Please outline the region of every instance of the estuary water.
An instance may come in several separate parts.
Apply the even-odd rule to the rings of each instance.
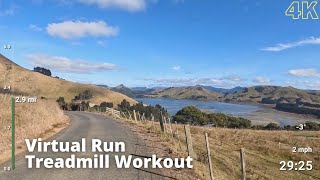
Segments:
[[[162,106],[166,109],[167,109],[170,115],[175,115],[177,111],[178,111],[187,106],[194,106],[204,111],[211,112],[222,113],[234,116],[245,116],[254,112],[262,109],[262,107],[257,106],[253,105],[233,104],[229,103],[210,101],[203,101],[187,100],[165,99],[140,98],[136,98],[136,100],[145,104],[150,105],[154,105],[158,104]]]
[[[261,105],[257,105],[237,104],[220,102],[212,101],[202,101],[188,100],[166,99],[162,98],[158,99],[146,98],[136,98],[136,100],[145,104],[150,105],[154,105],[158,104],[167,109],[170,115],[175,115],[177,111],[178,111],[187,106],[194,106],[204,111],[208,112],[221,113],[237,117],[243,117],[248,119],[252,121],[252,124],[257,125],[265,125],[271,122],[275,122],[281,126],[290,125],[296,125],[307,121],[320,122],[320,120],[316,118],[278,111]]]

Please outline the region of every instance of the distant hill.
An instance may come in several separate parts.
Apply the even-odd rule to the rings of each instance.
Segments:
[[[94,85],[82,84],[68,81],[57,78],[47,76],[40,73],[31,71],[24,68],[16,64],[4,56],[0,54],[0,87],[4,87],[6,85],[11,85],[13,91],[17,94],[27,95],[40,97],[44,97],[47,99],[57,100],[59,96],[64,97],[66,101],[70,102],[74,97],[87,90],[88,90],[94,95],[89,101],[93,103],[99,104],[104,101],[107,102],[112,102],[115,104],[120,104],[123,99],[125,99],[131,103],[136,103],[136,101],[122,94]]]
[[[210,86],[201,86],[208,90],[214,92],[224,94],[234,93],[239,92],[245,89],[245,87],[242,87],[238,86],[230,89],[222,88],[218,88]],[[196,86],[200,86],[202,85],[198,85]]]
[[[133,97],[132,98],[136,97],[136,93],[134,91],[127,87],[122,84],[120,85],[119,85],[115,87],[111,88],[111,90],[118,92],[125,95],[129,97]]]
[[[299,101],[318,103],[320,103],[320,96],[315,93],[291,87],[271,86],[254,86],[252,87],[246,88],[243,90],[239,92],[225,95],[224,100],[226,101],[247,102],[259,102],[269,104],[275,104],[280,101],[284,101],[292,103]]]
[[[222,97],[222,94],[212,92],[208,90],[203,87],[199,86],[192,86],[188,87],[171,87],[160,90],[156,90],[146,95],[145,96],[145,97],[156,98],[164,98],[183,99],[204,100],[220,100],[218,99]]]
[[[98,85],[96,86],[102,87],[108,89],[110,89],[110,87],[106,85]]]

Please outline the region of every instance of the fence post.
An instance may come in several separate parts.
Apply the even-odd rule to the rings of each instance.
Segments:
[[[192,142],[190,130],[190,126],[189,124],[184,126],[185,130],[186,140],[187,145],[188,155],[189,156],[192,158],[194,158],[194,154],[192,144]]]
[[[132,120],[132,116],[130,112],[128,111],[129,116],[129,120]]]
[[[173,136],[172,124],[171,123],[171,118],[170,117],[168,118],[170,130],[171,135]]]
[[[245,180],[246,180],[246,170],[245,161],[245,157],[244,148],[242,148],[241,147],[240,152],[241,166],[242,178],[240,179]]]
[[[179,147],[181,150],[181,146],[179,137],[179,133],[178,128],[177,121],[175,121],[175,131],[176,137],[178,141]]]
[[[140,122],[141,120],[141,116],[139,110],[137,113],[138,117],[137,117]]]
[[[154,126],[154,117],[152,113],[151,116],[152,126]]]
[[[134,118],[134,119],[137,124],[137,118],[135,110],[133,110]]]
[[[161,113],[160,112],[161,116],[159,120],[160,122],[161,132],[164,132],[163,117],[162,112]]]
[[[179,139],[178,125],[176,120],[175,122],[175,133],[178,139]]]
[[[128,119],[124,112],[121,112],[122,116],[126,119]]]
[[[210,176],[211,180],[214,180],[213,171],[211,159],[210,147],[209,144],[208,135],[209,134],[205,133],[205,137],[207,152],[209,167]]]
[[[164,121],[164,129],[165,133],[168,133],[167,125],[167,121],[165,116],[163,117]]]

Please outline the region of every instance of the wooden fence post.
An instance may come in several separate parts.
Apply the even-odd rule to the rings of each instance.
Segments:
[[[137,117],[140,122],[141,120],[141,116],[139,111],[138,110],[137,115],[139,117]]]
[[[166,134],[167,132],[168,134],[167,123],[166,117],[163,117],[164,121],[164,130]]]
[[[185,130],[186,140],[187,145],[188,155],[189,156],[192,158],[194,158],[194,153],[193,149],[191,136],[190,129],[190,125],[186,125],[184,126]]]
[[[179,133],[178,128],[177,121],[175,121],[175,131],[176,137],[178,141],[179,147],[181,150],[181,146],[179,137]]]
[[[171,123],[171,118],[170,117],[168,118],[170,130],[171,135],[173,136],[172,124]]]
[[[154,126],[154,117],[152,113],[151,116],[152,126]]]
[[[121,112],[122,116],[126,119],[128,119],[124,112]]]
[[[213,171],[213,169],[211,159],[210,147],[209,144],[208,135],[209,134],[205,133],[205,137],[207,152],[209,167],[210,176],[211,180],[214,180]]]
[[[178,139],[179,139],[178,125],[176,120],[175,122],[175,133]]]
[[[129,116],[129,120],[132,120],[132,114],[128,111]]]
[[[159,120],[160,122],[161,133],[162,132],[164,132],[163,117],[162,113],[161,111],[161,116]]]
[[[241,148],[240,151],[241,167],[242,178],[240,179],[245,180],[246,180],[246,170],[245,161],[245,157],[244,148]]]
[[[137,118],[135,110],[133,110],[134,119],[137,124]]]

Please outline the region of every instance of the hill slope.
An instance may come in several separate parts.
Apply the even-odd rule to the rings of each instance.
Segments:
[[[113,102],[114,104],[118,104],[124,99],[128,100],[131,104],[136,102],[136,101],[122,94],[94,85],[82,84],[68,81],[61,79],[51,77],[35,72],[25,69],[14,63],[10,60],[4,56],[0,54],[0,87],[4,87],[6,85],[11,85],[13,90],[16,94],[20,94],[34,96],[43,97],[54,100],[61,96],[65,98],[65,100],[70,102],[74,97],[80,93],[84,92],[86,90],[90,90],[94,96],[90,100],[90,102],[98,104],[104,101],[109,102]]]
[[[228,94],[223,98],[227,101],[248,102],[261,102],[270,104],[274,104],[278,102],[279,101],[284,101],[291,102],[295,103],[298,99],[307,102],[320,103],[320,96],[311,93],[307,91],[302,90],[291,87],[269,86],[255,86],[244,89],[243,91],[232,94]]]
[[[120,85],[119,85],[115,87],[111,88],[111,90],[118,92],[125,95],[129,97],[133,97],[132,98],[136,96],[136,93],[134,91],[127,87],[122,84]]]
[[[158,90],[154,91],[148,95],[144,95],[147,97],[158,98],[166,98],[181,99],[185,99],[204,100],[217,100],[223,95],[218,93],[212,92],[200,86],[192,86],[188,87],[172,87],[161,90]]]

